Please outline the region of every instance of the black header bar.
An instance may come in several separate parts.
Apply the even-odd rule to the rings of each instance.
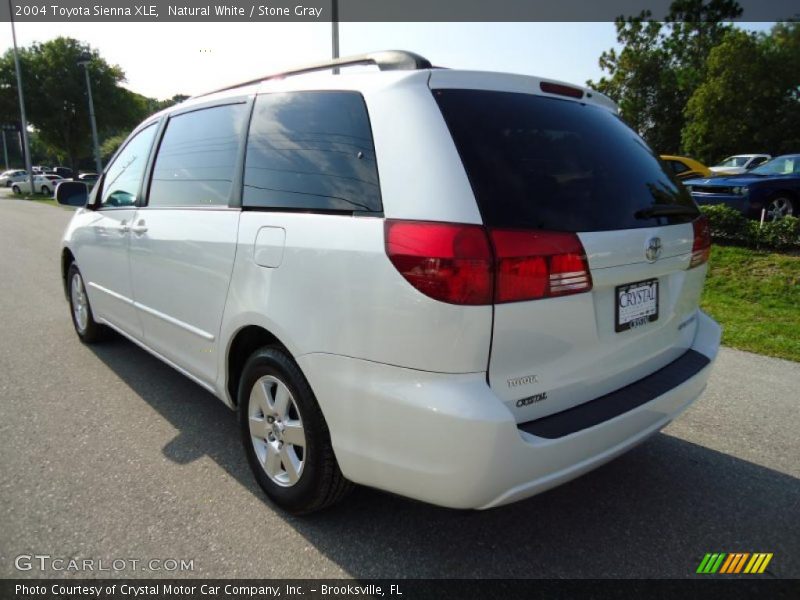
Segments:
[[[183,2],[172,0],[15,0],[10,3],[14,20],[22,22],[316,22],[331,22],[333,0],[230,0],[220,2],[189,0]],[[338,18],[341,22],[609,22],[620,16],[638,15],[642,10],[649,10],[655,19],[662,19],[668,12],[671,0],[379,0],[338,0]],[[800,17],[800,9],[795,0],[739,0],[744,12],[739,20],[757,22],[782,21]],[[9,21],[8,2],[0,2],[0,20]]]

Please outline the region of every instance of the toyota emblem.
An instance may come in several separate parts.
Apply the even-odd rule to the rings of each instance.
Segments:
[[[653,237],[648,240],[646,246],[645,254],[646,258],[649,262],[655,262],[660,257],[662,248],[662,243],[659,237]]]

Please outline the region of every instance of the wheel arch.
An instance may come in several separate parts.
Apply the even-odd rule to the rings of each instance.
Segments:
[[[789,188],[781,187],[773,190],[767,196],[769,200],[771,200],[777,197],[785,196],[793,200],[793,201],[797,201],[800,197],[800,191]]]
[[[61,255],[61,271],[62,281],[65,297],[68,297],[68,289],[67,276],[69,267],[75,260],[75,258],[71,251],[68,247],[63,247]]]
[[[257,325],[247,325],[238,329],[231,339],[226,356],[226,373],[225,388],[230,398],[232,408],[238,408],[238,384],[246,361],[255,351],[264,346],[277,346],[292,356],[286,345],[282,343],[278,337],[264,327]]]

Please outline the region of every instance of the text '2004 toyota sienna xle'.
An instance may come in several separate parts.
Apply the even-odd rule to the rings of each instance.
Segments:
[[[77,334],[86,342],[97,341],[108,327],[137,343],[239,411],[245,453],[260,485],[275,503],[297,514],[320,509],[340,499],[355,482],[447,507],[488,508],[522,499],[571,479],[613,458],[664,427],[702,393],[720,342],[720,327],[698,309],[710,247],[708,226],[687,193],[640,138],[622,122],[612,101],[593,91],[533,77],[432,68],[424,58],[405,52],[387,52],[338,60],[338,66],[372,63],[381,71],[331,75],[332,62],[264,78],[194,98],[149,118],[130,135],[88,197],[80,184],[60,184],[59,201],[81,205],[64,235],[62,261],[65,288]]]

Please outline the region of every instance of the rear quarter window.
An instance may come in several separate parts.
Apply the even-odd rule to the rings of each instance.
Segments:
[[[667,162],[669,166],[675,174],[680,174],[689,171],[689,167],[682,163],[678,161],[671,160]]]
[[[455,143],[473,189],[485,224],[493,227],[532,228],[558,231],[581,232],[639,228],[691,221],[690,216],[636,218],[637,211],[657,205],[684,205],[691,208],[695,206],[690,196],[641,138],[617,116],[605,109],[591,104],[521,93],[475,90],[446,89],[433,92]]]
[[[244,175],[243,206],[306,211],[378,212],[382,210],[374,145],[366,107],[362,96],[355,92],[329,91],[264,94],[256,99],[248,139]]]

